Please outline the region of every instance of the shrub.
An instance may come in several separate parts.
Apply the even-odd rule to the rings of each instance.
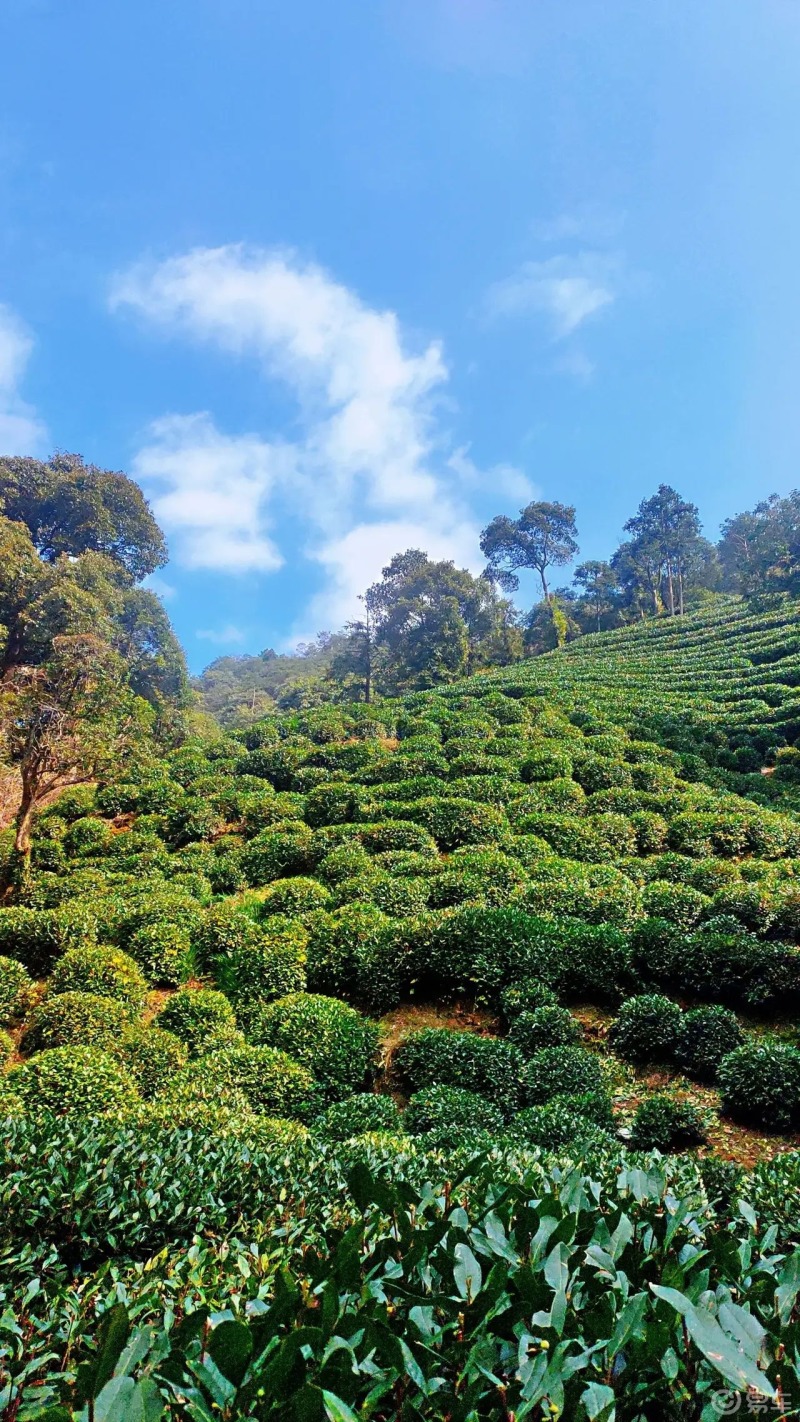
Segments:
[[[374,872],[343,881],[338,887],[335,898],[338,907],[348,903],[370,903],[389,917],[408,918],[421,912],[426,907],[426,886],[418,881],[393,879],[391,875]]]
[[[10,1033],[0,1028],[0,1072],[2,1072],[13,1056],[16,1050],[15,1042]]]
[[[306,983],[306,950],[308,935],[302,925],[284,916],[273,915],[261,926],[244,919],[249,928],[241,932],[237,943],[215,958],[215,975],[219,987],[232,1001],[243,1025],[250,1010],[258,1010],[259,1003],[304,991]]]
[[[458,1087],[484,1096],[498,1107],[506,1119],[513,1115],[519,1104],[519,1079],[524,1059],[518,1049],[511,1043],[445,1028],[428,1028],[412,1034],[399,1046],[394,1058],[394,1067],[413,1092],[434,1085]]]
[[[523,1096],[529,1104],[543,1104],[559,1096],[571,1096],[603,1091],[603,1080],[601,1068],[598,1058],[584,1048],[576,1046],[559,1046],[544,1049],[533,1055],[525,1065],[522,1075],[522,1088]]]
[[[27,1055],[39,1050],[71,1045],[97,1046],[112,1049],[119,1040],[130,1020],[127,1005],[112,998],[87,991],[66,991],[45,998],[37,1008],[22,1038],[22,1048]]]
[[[528,783],[553,781],[557,779],[571,780],[573,766],[570,754],[554,746],[538,748],[527,756],[520,765],[520,777],[522,781]]]
[[[724,1006],[716,1005],[700,1007],[684,1013],[678,1025],[675,1049],[675,1059],[689,1075],[705,1082],[715,1082],[721,1061],[728,1055],[742,1045],[744,1036],[735,1014]]]
[[[375,906],[368,904],[352,904],[330,913],[315,914],[309,924],[307,967],[309,985],[313,991],[338,996],[353,997],[375,1011],[385,1011],[395,1005],[410,984],[414,965],[408,941],[398,935],[398,926]]]
[[[8,957],[0,957],[0,1026],[14,1025],[23,1019],[28,1011],[35,992],[35,985],[22,963]]]
[[[331,899],[330,892],[315,878],[299,876],[280,880],[270,885],[262,895],[259,904],[259,916],[264,917],[275,914],[297,916],[328,907]]]
[[[339,1142],[370,1132],[389,1132],[393,1134],[402,1134],[403,1122],[395,1101],[388,1095],[364,1092],[355,1094],[331,1105],[313,1124],[314,1131],[329,1140]]]
[[[242,854],[242,867],[248,883],[253,887],[267,884],[276,879],[304,874],[311,866],[312,831],[307,826],[299,822],[288,821],[283,827],[261,832],[248,843]]]
[[[248,1034],[251,1041],[277,1048],[287,1053],[312,1072],[320,1083],[325,1100],[329,1103],[359,1090],[372,1074],[379,1033],[376,1025],[346,1004],[331,997],[307,993],[294,993],[266,1006],[250,1027]]]
[[[65,853],[71,856],[84,855],[102,852],[111,837],[111,828],[107,822],[93,817],[85,817],[74,820],[61,842]]]
[[[218,1045],[229,1043],[237,1034],[235,1013],[226,996],[220,992],[212,989],[182,988],[166,1001],[156,1020],[157,1025],[174,1034],[186,1048],[190,1058],[200,1056],[212,1050]]]
[[[53,995],[66,992],[86,992],[117,1000],[124,1005],[129,1015],[134,1016],[143,1008],[147,993],[147,983],[137,963],[124,951],[105,945],[88,945],[71,949],[55,965],[49,984],[49,992]]]
[[[189,1063],[176,1078],[176,1085],[206,1078],[224,1093],[231,1090],[243,1093],[253,1110],[260,1114],[309,1120],[317,1113],[320,1103],[319,1089],[312,1073],[286,1052],[267,1046],[237,1044],[216,1048],[202,1058]]]
[[[504,839],[508,836],[509,828],[505,813],[496,806],[478,803],[465,799],[430,798],[417,801],[414,806],[414,818],[418,817],[433,836],[442,850],[449,851],[466,844],[485,844]]]
[[[44,1050],[9,1073],[9,1086],[21,1099],[26,1109],[31,1112],[47,1111],[55,1115],[92,1116],[121,1112],[136,1104],[139,1096],[134,1080],[121,1063],[101,1047],[75,1044]]]
[[[372,860],[360,843],[338,846],[325,854],[317,868],[318,875],[326,884],[335,885],[347,879],[371,872]]]
[[[657,994],[647,994],[633,997],[624,1002],[610,1030],[609,1037],[610,1044],[619,1055],[631,1062],[668,1061],[674,1058],[682,1017],[680,1007],[668,998]]]
[[[95,914],[87,904],[79,900],[70,900],[52,908],[41,909],[22,907],[0,909],[0,948],[4,954],[21,962],[33,977],[44,977],[49,973],[57,959],[70,948],[93,943],[97,935],[97,922]]]
[[[555,1006],[542,1006],[532,1011],[524,1009],[512,1022],[508,1038],[528,1057],[545,1048],[573,1045],[582,1036],[580,1024],[566,1008]]]
[[[434,1131],[440,1139],[446,1136],[453,1146],[457,1146],[465,1131],[477,1129],[499,1134],[503,1126],[503,1113],[493,1103],[474,1091],[442,1084],[423,1088],[411,1097],[405,1115],[406,1126],[414,1135]]]
[[[549,1103],[531,1106],[516,1115],[508,1127],[508,1135],[511,1142],[540,1148],[547,1151],[568,1151],[572,1157],[578,1156],[594,1147],[609,1146],[611,1138],[608,1131],[591,1118],[574,1109],[568,1097],[559,1097]]]
[[[24,1115],[24,1104],[21,1097],[10,1087],[8,1077],[0,1076],[0,1120],[7,1120]]]
[[[195,841],[210,840],[222,825],[222,817],[219,811],[209,799],[188,795],[181,803],[167,815],[166,834],[168,841],[177,848]]]
[[[70,823],[90,815],[96,804],[96,791],[94,786],[86,785],[79,785],[70,787],[62,791],[53,805],[48,807],[46,814],[53,814]]]
[[[523,1012],[533,1013],[540,1008],[558,1006],[557,995],[549,985],[538,979],[524,979],[506,988],[501,994],[499,1003],[501,1010],[507,1021],[512,1022]]]
[[[723,1110],[734,1118],[766,1131],[785,1131],[800,1119],[800,1051],[778,1040],[763,1040],[746,1042],[723,1059],[718,1070],[718,1079],[723,1101]]]
[[[188,1053],[185,1046],[173,1033],[155,1025],[145,1027],[135,1026],[125,1032],[117,1046],[117,1054],[135,1081],[142,1097],[147,1100],[166,1090],[176,1075],[186,1065]]]
[[[684,928],[692,927],[701,917],[709,902],[707,897],[687,885],[656,880],[645,888],[642,898],[643,907],[648,916],[665,920]]]
[[[191,942],[188,930],[182,923],[163,921],[141,925],[128,940],[128,952],[149,980],[158,987],[177,986],[185,982],[190,973],[191,963]]]
[[[639,1105],[632,1124],[630,1140],[631,1148],[644,1151],[658,1150],[663,1153],[685,1150],[703,1144],[706,1139],[706,1132],[700,1112],[688,1102],[679,1101],[665,1094],[658,1094],[648,1098]]]
[[[321,785],[309,792],[305,799],[305,821],[314,828],[326,825],[355,822],[359,819],[361,806],[366,797],[364,787],[346,782],[334,782]]]

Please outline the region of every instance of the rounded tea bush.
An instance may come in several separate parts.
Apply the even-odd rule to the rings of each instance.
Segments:
[[[0,956],[0,1026],[12,1026],[22,1020],[28,1011],[35,992],[35,984],[23,964],[9,957]]]
[[[287,1053],[314,1075],[320,1083],[325,1099],[329,1103],[358,1091],[372,1075],[378,1039],[378,1027],[351,1007],[337,999],[321,995],[300,992],[291,994],[267,1005],[249,1026],[248,1037],[252,1042],[276,1048]]]
[[[706,1132],[700,1112],[688,1102],[678,1101],[665,1094],[650,1096],[638,1106],[631,1129],[630,1144],[632,1149],[646,1151],[657,1150],[665,1154],[692,1148],[704,1143],[706,1139]]]
[[[525,1097],[530,1104],[544,1104],[559,1096],[601,1092],[603,1088],[603,1077],[600,1063],[597,1057],[584,1048],[576,1046],[561,1046],[542,1049],[525,1064],[522,1074],[522,1088]]]
[[[567,1008],[551,1005],[523,1011],[512,1022],[508,1038],[528,1057],[545,1048],[574,1045],[582,1035],[581,1026]]]
[[[717,1072],[724,1112],[735,1119],[768,1131],[786,1131],[800,1119],[800,1050],[777,1040],[762,1039],[745,1043],[723,1059]]]
[[[551,987],[540,979],[531,978],[521,980],[502,991],[499,1004],[506,1021],[511,1022],[523,1012],[535,1012],[538,1008],[558,1006],[557,995]]]
[[[71,824],[62,841],[64,852],[71,856],[101,853],[108,844],[112,834],[110,826],[106,821],[90,817],[78,818]]]
[[[112,998],[100,996],[92,992],[70,991],[46,996],[34,1013],[22,1038],[22,1051],[27,1054],[46,1049],[72,1045],[98,1046],[111,1049],[119,1040],[129,1021],[129,1014],[124,1004]]]
[[[610,1029],[609,1041],[614,1051],[630,1062],[669,1061],[674,1058],[682,1016],[680,1007],[668,998],[658,994],[646,994],[630,998],[624,1002]]]
[[[570,1154],[584,1152],[592,1147],[609,1145],[610,1133],[589,1116],[574,1108],[567,1097],[559,1097],[545,1104],[531,1106],[516,1115],[509,1125],[507,1134],[511,1143],[537,1147],[546,1151],[556,1151],[569,1150]]]
[[[126,1032],[119,1043],[117,1050],[119,1057],[134,1079],[142,1097],[147,1101],[166,1089],[175,1076],[187,1063],[187,1049],[173,1033],[155,1025],[144,1027],[135,1026]]]
[[[156,1020],[158,1026],[174,1034],[185,1047],[190,1057],[197,1057],[212,1050],[219,1045],[229,1043],[237,1036],[236,1017],[228,998],[221,992],[211,989],[182,988],[167,1000]]]
[[[49,984],[49,993],[53,995],[65,992],[86,992],[113,999],[123,1004],[131,1016],[137,1015],[144,1005],[148,988],[147,982],[138,965],[131,956],[119,949],[103,945],[89,945],[68,950],[55,966]]]
[[[242,916],[241,931],[237,940],[215,959],[214,970],[218,986],[231,1000],[245,1021],[245,1012],[264,1002],[304,990],[306,985],[306,950],[308,934],[301,924],[283,916],[273,915],[262,924],[256,924]]]
[[[313,1122],[313,1131],[329,1140],[339,1142],[371,1132],[387,1132],[398,1135],[403,1129],[403,1122],[395,1101],[388,1095],[364,1092],[355,1094],[332,1105]]]
[[[413,1091],[437,1085],[462,1088],[486,1098],[497,1106],[507,1119],[519,1106],[519,1078],[524,1059],[518,1049],[509,1042],[445,1028],[428,1028],[412,1034],[399,1046],[394,1058],[395,1069]]]
[[[191,942],[189,930],[181,923],[170,920],[144,924],[133,933],[128,941],[128,952],[151,982],[160,987],[177,986],[186,981],[191,969]]]
[[[325,909],[330,905],[331,897],[326,887],[315,878],[300,876],[276,881],[264,891],[260,900],[259,916],[263,918],[276,914],[287,915],[294,917],[319,909]]]
[[[31,1112],[47,1111],[57,1115],[70,1115],[88,1117],[124,1111],[135,1105],[140,1098],[133,1077],[116,1058],[100,1047],[85,1045],[68,1045],[42,1051],[9,1074],[9,1086],[21,1099],[26,1109]]]
[[[452,1144],[457,1145],[465,1130],[480,1129],[498,1135],[503,1128],[503,1114],[493,1103],[475,1092],[462,1088],[440,1084],[424,1088],[411,1097],[405,1115],[407,1129],[415,1135],[435,1130],[440,1136],[445,1131],[452,1139]]]
[[[675,1051],[676,1062],[690,1075],[701,1081],[712,1083],[716,1080],[720,1062],[744,1043],[744,1035],[734,1011],[717,1004],[696,1008],[684,1013],[678,1027]]]
[[[320,1092],[312,1073],[287,1053],[269,1046],[255,1046],[244,1043],[218,1048],[201,1059],[189,1063],[180,1074],[180,1082],[207,1079],[223,1091],[231,1090],[243,1093],[253,1110],[262,1115],[310,1120],[320,1107]]]

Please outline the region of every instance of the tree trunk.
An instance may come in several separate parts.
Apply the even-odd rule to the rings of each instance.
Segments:
[[[682,569],[679,564],[678,570],[679,590],[679,612],[682,617],[684,614],[684,586]]]
[[[33,793],[24,790],[22,802],[16,819],[14,847],[6,866],[0,886],[0,897],[7,900],[26,884],[30,874],[31,846],[31,833],[35,803]]]
[[[552,601],[545,574],[544,568],[540,568],[539,570],[543,589],[544,598],[549,604]]]
[[[675,606],[673,580],[671,560],[667,559],[666,565],[668,603],[668,609],[671,616],[675,616]]]

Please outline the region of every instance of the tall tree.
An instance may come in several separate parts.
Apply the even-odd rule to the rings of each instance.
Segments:
[[[783,498],[773,495],[756,505],[753,510],[739,514],[723,523],[718,550],[726,586],[747,596],[762,594],[785,593],[796,595],[800,592],[800,490],[793,490]]]
[[[658,581],[662,586],[659,590],[671,615],[684,612],[685,584],[688,567],[697,554],[697,545],[701,538],[701,526],[697,507],[683,499],[673,487],[662,484],[654,495],[642,501],[635,516],[624,525],[624,530],[632,535],[632,555],[650,569],[657,570]]]
[[[515,590],[519,584],[517,573],[520,569],[532,569],[540,575],[544,599],[551,601],[546,573],[550,567],[566,565],[578,554],[577,532],[575,524],[575,508],[556,502],[532,502],[521,510],[519,518],[514,520],[504,515],[496,516],[482,532],[480,545],[488,561],[487,573],[509,591]]]
[[[0,685],[0,729],[4,761],[18,768],[21,781],[21,801],[15,823],[15,848],[18,860],[11,876],[17,881],[26,874],[30,851],[31,825],[36,810],[57,790],[92,780],[140,744],[152,723],[152,709],[129,689],[126,662],[102,641],[87,633],[54,638],[48,659],[37,666],[16,666]]]
[[[617,611],[619,599],[619,586],[616,573],[609,563],[596,560],[589,560],[576,567],[572,583],[580,592],[579,603],[589,612],[594,630],[600,631],[604,620],[612,619]]]
[[[51,563],[65,553],[72,557],[91,551],[105,554],[121,567],[133,581],[139,581],[168,561],[165,539],[138,485],[122,473],[105,470],[84,463],[78,454],[56,454],[47,463],[28,458],[0,458],[0,510],[9,520],[26,524],[39,557]]]

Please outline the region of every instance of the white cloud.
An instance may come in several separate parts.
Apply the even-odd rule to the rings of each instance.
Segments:
[[[198,640],[203,640],[218,645],[237,645],[243,643],[246,639],[246,632],[233,624],[226,624],[221,630],[205,629],[197,630],[195,635]]]
[[[0,452],[5,454],[26,455],[40,452],[46,437],[46,431],[32,407],[22,400],[19,389],[33,346],[32,337],[23,324],[7,306],[0,305]]]
[[[157,574],[151,574],[147,578],[144,585],[161,599],[167,601],[173,599],[177,594],[177,590],[174,586]]]
[[[514,465],[498,463],[482,471],[469,456],[469,446],[462,446],[454,451],[448,460],[448,465],[457,477],[461,487],[470,490],[485,488],[497,496],[522,504],[526,504],[539,497],[542,492],[521,469]]]
[[[268,379],[284,382],[298,401],[300,433],[291,444],[255,435],[236,437],[219,432],[209,414],[171,415],[156,422],[136,460],[135,474],[154,490],[155,514],[176,537],[176,556],[186,564],[229,572],[276,567],[281,560],[270,531],[278,511],[287,512],[305,532],[305,557],[327,569],[330,587],[316,598],[308,616],[333,627],[358,609],[357,597],[392,554],[412,545],[480,567],[477,538],[464,497],[464,478],[437,420],[436,399],[449,374],[437,341],[409,351],[395,312],[374,310],[320,268],[290,253],[231,247],[198,250],[154,266],[136,268],[115,282],[111,306],[129,308],[163,329],[260,362]],[[525,476],[504,466],[497,466],[518,491]]]
[[[268,444],[251,435],[228,437],[217,430],[210,415],[204,412],[188,416],[169,415],[153,423],[148,432],[148,441],[134,459],[133,474],[154,491],[152,501],[156,516],[176,538],[176,558],[186,566],[230,572],[271,571],[284,561],[267,532],[266,501],[277,483],[287,477],[293,466],[292,451],[282,446]]]
[[[504,317],[540,313],[549,319],[553,335],[558,341],[570,335],[588,319],[614,303],[618,294],[618,264],[613,258],[585,251],[574,256],[559,255],[545,260],[524,262],[515,274],[492,285],[487,294],[486,305],[489,316]]]

